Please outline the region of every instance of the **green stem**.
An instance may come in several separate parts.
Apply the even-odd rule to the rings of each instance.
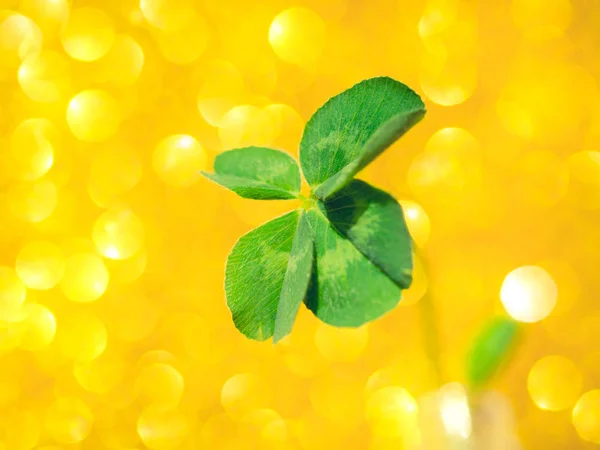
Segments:
[[[315,198],[311,195],[307,197],[299,193],[298,198],[302,203],[302,208],[306,210],[311,209],[315,206],[316,202]]]
[[[443,381],[441,360],[440,355],[440,338],[437,323],[437,316],[432,294],[430,272],[424,255],[419,251],[415,249],[415,254],[420,260],[422,264],[428,280],[427,292],[419,302],[420,310],[422,335],[424,341],[425,351],[429,360],[433,363],[435,388],[439,388]]]
[[[415,250],[416,255],[419,257],[428,280],[428,288],[426,293],[419,302],[421,317],[422,332],[426,354],[432,363],[434,368],[435,388],[439,389],[444,382],[443,369],[441,361],[441,340],[438,326],[437,325],[437,313],[431,286],[434,285],[426,259],[422,252]],[[467,386],[466,389],[467,400],[470,412],[472,436],[475,432],[475,428],[478,427],[478,416],[477,403],[471,396],[471,391]],[[450,450],[474,450],[473,436],[468,439],[454,439],[451,443]]]

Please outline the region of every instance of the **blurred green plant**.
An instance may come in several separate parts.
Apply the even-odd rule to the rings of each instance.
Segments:
[[[493,319],[485,325],[475,339],[467,356],[466,367],[466,371],[467,381],[472,389],[477,389],[482,387],[492,379],[507,363],[514,351],[521,335],[521,325],[511,319],[502,317],[498,317]]]

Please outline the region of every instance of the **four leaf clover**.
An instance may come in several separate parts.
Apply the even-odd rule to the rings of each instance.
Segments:
[[[382,316],[396,306],[401,297],[401,290],[408,288],[412,281],[412,243],[399,203],[389,194],[355,178],[356,174],[424,117],[425,107],[419,96],[404,84],[387,77],[378,77],[363,81],[327,101],[307,122],[300,144],[300,166],[312,192],[301,208],[270,221],[241,237],[232,250],[226,264],[225,288],[228,305],[236,328],[248,338],[261,341],[272,337],[275,343],[290,333],[302,302],[323,322],[339,327],[356,327]],[[260,147],[248,147],[224,152],[216,157],[213,174],[203,173],[206,177],[247,199],[300,199],[301,179],[300,169],[294,159],[282,151]]]

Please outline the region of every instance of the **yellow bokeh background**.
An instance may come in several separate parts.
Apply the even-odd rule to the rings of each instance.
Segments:
[[[600,311],[598,307],[600,223],[600,3],[583,0],[297,0],[0,0],[0,450],[391,449],[429,450],[464,449],[592,449],[600,446]],[[428,109],[427,118],[359,175],[393,194],[401,203],[416,247],[414,282],[395,311],[358,329],[337,329],[321,323],[302,307],[291,335],[276,345],[248,341],[234,328],[225,300],[223,281],[226,257],[241,234],[299,205],[293,201],[245,201],[201,177],[221,151],[248,145],[272,146],[296,156],[304,124],[325,100],[366,78],[386,75],[406,83],[421,95]],[[496,316],[508,316],[522,325],[523,337],[511,358],[483,391],[472,391],[467,384],[465,357],[480,329]]]

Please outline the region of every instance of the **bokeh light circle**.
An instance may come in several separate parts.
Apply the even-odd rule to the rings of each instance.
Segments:
[[[109,94],[105,91],[97,89],[83,91],[74,96],[69,103],[67,110],[66,119],[70,129],[77,139],[87,142],[97,142],[105,140],[115,135],[118,130],[121,120],[121,111],[118,102]]]
[[[14,163],[14,172],[13,176],[23,180],[34,180],[40,178],[50,170],[54,162],[54,156],[57,151],[60,151],[61,139],[60,132],[54,124],[46,119],[37,118],[26,120],[20,123],[11,135],[11,153]]]
[[[107,289],[109,278],[109,274],[107,269],[101,258],[95,254],[87,252],[80,252],[67,257],[65,271],[60,286],[66,297],[72,301],[86,303],[94,301],[101,297]]]
[[[429,238],[431,230],[431,224],[430,219],[426,212],[422,207],[422,206],[415,202],[407,200],[401,200],[400,203],[403,210],[405,220],[407,224],[409,232],[416,245],[419,247],[424,247]]]
[[[392,437],[405,435],[417,427],[418,411],[418,407],[417,403],[410,393],[403,388],[396,386],[389,386],[377,390],[369,397],[366,408],[366,420],[374,434],[387,437]]]
[[[106,328],[103,322],[93,314],[85,312],[75,312],[62,317],[58,317],[56,339],[58,347],[64,356],[76,362],[86,362],[91,361],[99,357],[106,349],[108,337]]]
[[[48,241],[32,241],[23,247],[17,256],[16,265],[16,270],[23,283],[30,289],[45,290],[51,289],[59,283],[63,276],[65,271],[65,259],[64,255],[59,247],[53,243]]]
[[[174,31],[157,31],[153,34],[162,54],[166,60],[174,64],[183,65],[188,65],[193,63],[199,59],[207,48],[210,37],[210,30],[208,24],[204,18],[197,14],[193,14],[182,28]]]
[[[592,210],[600,208],[600,152],[594,151],[581,151],[576,152],[569,156],[567,163],[570,176],[568,191],[568,198],[571,203],[578,208],[584,210]]]
[[[229,150],[235,148],[250,146],[270,146],[275,137],[275,132],[273,128],[273,121],[270,115],[262,108],[251,105],[240,105],[234,107],[227,112],[219,123],[219,129],[218,133],[224,150]]]
[[[154,151],[152,160],[154,169],[157,175],[168,185],[176,187],[186,187],[190,186],[199,180],[201,176],[200,172],[206,168],[207,157],[204,149],[194,137],[187,135],[172,135],[159,142]]]
[[[189,431],[189,421],[185,415],[176,410],[172,410],[159,407],[149,407],[140,414],[137,424],[138,433],[142,441],[147,448],[154,450],[173,450],[179,447]]]
[[[167,31],[174,31],[180,29],[187,24],[194,13],[193,2],[190,0],[139,0],[139,6],[143,16],[153,27]]]
[[[107,258],[116,260],[127,259],[133,256],[141,249],[144,242],[144,227],[140,218],[132,211],[128,208],[124,207],[114,207],[101,215],[96,221],[93,228],[92,237],[99,252]]]
[[[58,199],[58,190],[55,183],[47,179],[42,179],[33,181],[17,183],[11,186],[7,195],[8,203],[14,216],[26,222],[36,223],[41,222],[49,217],[54,211],[57,205]]]
[[[88,405],[78,398],[59,398],[49,408],[46,414],[46,419],[45,424],[47,429],[56,442],[63,444],[75,444],[83,441],[91,432],[94,417],[92,412]]]
[[[503,305],[509,315],[519,321],[529,323],[537,322],[547,317],[553,310],[556,304],[558,293],[556,283],[548,273],[540,267],[534,266],[524,266],[514,270],[507,275],[503,282],[500,292],[500,297]]]
[[[241,73],[235,65],[227,61],[214,61],[207,64],[203,74],[203,80],[197,98],[197,105],[201,115],[211,126],[218,126],[227,112],[242,101],[245,89],[245,83]]]
[[[41,53],[28,56],[22,63],[17,74],[20,87],[29,98],[34,101],[44,103],[51,103],[60,101],[66,98],[71,89],[71,67],[67,58],[63,54],[53,50],[43,50]]]
[[[234,417],[238,418],[242,416],[246,413],[254,409],[268,407],[270,403],[272,394],[270,388],[262,378],[252,373],[237,374],[229,378],[224,384],[221,390],[221,403],[226,412]]]
[[[27,294],[25,285],[21,281],[13,268],[6,266],[0,266],[0,321],[8,321],[19,320],[21,316],[21,309]]]
[[[120,34],[116,36],[114,43],[106,55],[103,56],[97,63],[98,70],[96,74],[98,81],[109,83],[122,87],[134,85],[138,80],[144,67],[145,58],[145,54],[143,49],[137,41],[131,36],[124,34]]]
[[[108,52],[113,44],[115,39],[115,27],[112,19],[102,9],[87,7],[79,7],[71,10],[66,27],[61,36],[62,45],[66,53],[74,59],[87,62],[98,60]]]
[[[25,305],[25,309],[27,316],[20,324],[23,333],[19,344],[19,348],[30,351],[40,351],[45,349],[53,342],[56,332],[56,320],[54,315],[51,310],[43,305],[33,303]]]
[[[600,389],[594,389],[583,394],[578,400],[573,409],[572,414],[573,425],[582,439],[596,444],[600,444]]]
[[[43,45],[43,36],[41,31],[37,24],[29,18],[23,15],[10,10],[0,10],[0,80],[11,76],[21,63],[30,56],[39,54]]]
[[[180,401],[184,391],[184,379],[180,373],[173,367],[167,364],[161,363],[154,363],[143,367],[136,379],[135,384],[136,393],[140,402],[151,405],[166,407],[176,407]]]
[[[276,16],[270,26],[268,38],[273,49],[280,58],[287,62],[301,66],[313,66],[324,51],[324,45],[326,37],[326,30],[325,23],[316,13],[309,9],[301,7],[295,7],[285,10]]]
[[[21,0],[19,4],[19,10],[26,16],[33,20],[39,27],[46,39],[51,39],[57,37],[59,33],[63,30],[68,20],[70,11],[68,0]]]
[[[573,361],[566,357],[559,355],[551,355],[540,359],[534,364],[529,373],[527,381],[527,385],[530,396],[535,403],[540,409],[552,411],[559,411],[572,407],[581,393],[582,383],[582,376],[580,371]]]
[[[512,0],[511,5],[511,15],[514,23],[524,34],[527,38],[538,40],[545,40],[555,38],[561,36],[568,27],[571,21],[573,12],[573,8],[570,0],[550,0],[546,1],[532,0]]]

